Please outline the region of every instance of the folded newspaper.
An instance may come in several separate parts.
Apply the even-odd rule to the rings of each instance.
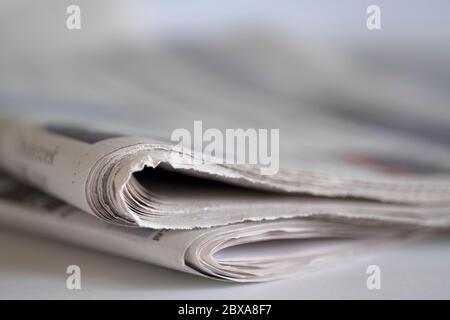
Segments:
[[[242,282],[271,280],[297,273],[306,273],[374,248],[381,245],[405,238],[415,232],[413,228],[402,226],[387,229],[383,224],[366,221],[350,222],[337,219],[285,219],[260,222],[248,222],[206,229],[186,230],[158,230],[143,228],[128,228],[102,222],[40,191],[25,186],[4,175],[0,175],[0,223],[57,239],[122,256],[216,279]]]
[[[47,193],[31,189],[2,175],[0,193],[0,219],[3,223],[116,254],[218,279],[244,282],[270,280],[298,272],[307,272],[325,264],[368,250],[381,243],[385,244],[431,228],[447,228],[450,222],[448,181],[420,174],[403,179],[396,175],[367,176],[363,182],[358,176],[352,177],[317,173],[304,167],[302,171],[282,171],[273,175],[263,175],[253,166],[225,165],[207,158],[191,161],[197,154],[169,143],[143,138],[101,133],[72,126],[37,126],[11,120],[1,126],[0,163],[11,175]],[[109,222],[105,223],[91,217],[87,213]],[[128,228],[116,225],[132,226],[146,228]]]
[[[259,166],[221,163],[173,143],[156,141],[149,138],[129,137],[114,133],[98,133],[91,129],[58,125],[36,126],[11,120],[0,127],[0,165],[14,176],[74,206],[103,220],[119,224],[157,229],[189,229],[210,227],[248,221],[258,221],[300,217],[321,216],[371,219],[392,222],[412,223],[425,226],[449,226],[450,181],[443,175],[415,173],[399,174],[389,173],[389,167],[380,172],[370,166],[365,171],[356,164],[353,175],[345,166],[335,166],[332,174],[327,172],[333,168],[331,163],[320,168],[315,168],[326,159],[323,155],[314,162],[299,162],[300,170],[281,170],[271,175],[262,175]],[[379,153],[378,158],[395,159],[398,153]],[[421,170],[435,170],[431,165],[422,165]],[[400,168],[407,170],[414,169],[410,163]],[[361,161],[377,161],[375,157]],[[390,144],[383,141],[382,146],[386,148]],[[380,160],[378,166],[387,165]],[[401,150],[404,159],[407,151]]]
[[[91,52],[74,54],[69,63],[45,56],[36,69],[44,69],[45,81],[30,82],[31,88],[41,88],[38,95],[10,95],[0,92],[1,103],[6,115],[0,123],[0,167],[5,173],[0,176],[0,219],[2,223],[120,255],[218,279],[246,282],[275,279],[296,272],[302,273],[344,257],[350,257],[379,245],[410,237],[418,231],[442,229],[450,227],[450,158],[447,104],[426,98],[428,110],[418,107],[419,90],[409,88],[407,96],[398,97],[399,88],[383,85],[387,79],[366,81],[366,74],[343,61],[323,60],[316,51],[306,52],[263,38],[264,47],[245,38],[196,48],[186,44],[153,49],[119,45],[100,52],[101,62]],[[205,148],[172,140],[171,133],[192,123],[195,131],[196,120],[204,120],[204,127],[244,129],[252,128],[279,128],[279,151],[270,143],[271,155],[279,155],[279,161],[251,164],[227,162],[218,154],[205,154]],[[11,92],[30,92],[30,88],[18,88],[24,80],[13,76],[24,74],[29,80],[36,76],[23,68],[24,64],[13,55],[5,68],[16,70],[3,80],[2,87],[15,86]],[[94,102],[108,96],[108,108],[97,110]]]

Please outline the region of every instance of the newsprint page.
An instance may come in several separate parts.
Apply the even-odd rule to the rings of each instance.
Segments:
[[[297,306],[280,300],[450,299],[450,238],[450,2],[438,1],[271,1],[190,2],[129,0],[107,1],[2,0],[0,8],[0,300],[141,300],[172,300],[153,306],[165,314],[186,319],[219,318],[271,318]]]

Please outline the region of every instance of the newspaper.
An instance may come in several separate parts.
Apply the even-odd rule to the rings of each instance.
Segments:
[[[103,43],[102,48],[69,50],[67,56],[32,50],[2,51],[0,85],[1,121],[0,126],[0,168],[22,183],[3,178],[0,201],[0,221],[7,224],[112,253],[218,279],[241,281],[271,280],[295,272],[305,272],[324,262],[370,250],[376,245],[409,237],[416,230],[439,230],[450,225],[450,165],[448,96],[425,95],[418,88],[381,77],[370,77],[356,65],[332,51],[316,50],[306,42],[301,48],[277,35],[270,38],[251,35],[204,43],[179,43],[153,47],[141,44]],[[279,168],[274,174],[262,174],[262,165],[224,163],[214,157],[205,156],[204,150],[180,145],[170,139],[171,133],[180,128],[191,128],[196,120],[203,120],[205,127],[220,129],[243,128],[279,129]]]
[[[341,173],[339,166],[333,175],[327,175],[314,168],[308,169],[307,164],[299,171],[282,169],[274,175],[262,175],[258,166],[224,164],[173,144],[139,137],[97,132],[91,129],[60,125],[39,126],[10,120],[0,128],[0,166],[18,178],[70,204],[103,220],[119,224],[159,229],[184,229],[203,228],[247,221],[257,221],[310,216],[320,216],[354,218],[367,218],[384,221],[410,223],[426,226],[449,226],[450,181],[439,175],[417,174],[404,176],[371,173],[364,175],[356,167],[354,174]],[[313,163],[316,168],[321,158]]]
[[[256,223],[249,222],[207,229],[187,230],[155,230],[144,228],[133,228],[118,226],[100,221],[42,192],[20,184],[4,175],[0,175],[0,223],[4,225],[29,231],[33,233],[129,258],[219,280],[239,282],[249,282],[273,280],[297,273],[305,275],[312,271],[330,266],[368,250],[372,252],[375,248],[388,245],[411,236],[415,230],[409,227],[386,228],[381,224],[362,222],[355,224],[336,220],[332,221],[311,219],[288,219]]]

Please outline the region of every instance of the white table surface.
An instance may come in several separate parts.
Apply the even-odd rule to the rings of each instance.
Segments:
[[[331,268],[305,276],[297,276],[274,282],[254,284],[229,284],[206,279],[86,249],[52,241],[9,229],[0,228],[0,299],[51,299],[55,298],[70,299],[134,299],[280,299],[339,298],[384,298],[388,299],[397,298],[450,298],[450,235],[437,236],[402,244],[375,254],[366,255]],[[67,290],[66,285],[66,267],[72,264],[80,265],[82,290]],[[381,271],[381,290],[368,290],[366,286],[366,267],[372,264],[380,265]]]

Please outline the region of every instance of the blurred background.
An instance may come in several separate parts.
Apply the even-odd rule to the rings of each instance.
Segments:
[[[407,119],[406,123],[426,123],[426,130],[418,130],[433,140],[448,143],[450,116],[450,2],[444,0],[388,1],[345,0],[341,1],[258,1],[254,0],[217,2],[198,0],[189,1],[99,0],[46,0],[40,1],[2,0],[0,10],[0,108],[3,115],[18,115],[43,120],[84,122],[99,127],[143,131],[150,135],[167,138],[174,129],[181,127],[192,128],[192,120],[205,120],[208,127],[232,127],[280,128],[282,144],[288,145],[298,138],[301,125],[311,141],[322,140],[326,122],[315,116],[321,110],[336,110],[350,119],[365,118],[354,114],[354,109],[370,111],[372,119]],[[81,30],[70,30],[66,27],[67,7],[74,4],[81,8]],[[368,30],[366,25],[368,5],[377,4],[381,10],[381,30]],[[431,127],[443,129],[438,132],[429,132]]]

